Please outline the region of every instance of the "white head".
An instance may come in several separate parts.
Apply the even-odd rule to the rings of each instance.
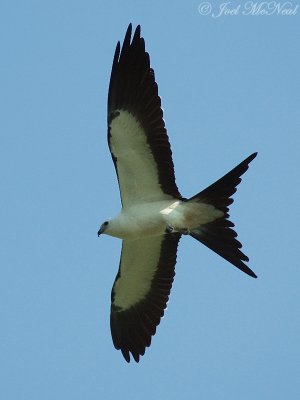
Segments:
[[[109,235],[114,237],[123,238],[123,235],[124,231],[122,221],[120,221],[120,217],[118,215],[117,217],[109,219],[102,223],[98,232],[98,237],[102,234],[104,234]]]

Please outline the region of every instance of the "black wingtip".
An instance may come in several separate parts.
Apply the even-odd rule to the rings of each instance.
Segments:
[[[132,29],[132,23],[129,23],[128,27],[126,31],[125,37],[126,39],[129,35],[129,39],[131,37]]]
[[[127,363],[130,363],[130,355],[128,350],[121,349],[122,354]]]
[[[132,38],[132,43],[133,43],[137,41],[141,38],[141,26],[139,25],[137,25],[134,32],[133,37],[132,36],[132,23],[131,22],[128,26],[125,36],[124,42],[130,43],[131,39],[131,36]]]
[[[137,26],[134,33],[134,37],[136,37],[140,38],[141,31],[141,27],[142,26],[138,25]]]
[[[249,163],[254,159],[255,159],[258,154],[258,152],[255,152],[252,154],[246,159],[248,162]]]

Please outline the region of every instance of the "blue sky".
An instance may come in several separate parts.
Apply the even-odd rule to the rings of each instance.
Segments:
[[[229,9],[241,5],[236,15],[215,17],[199,14],[197,1],[138,2],[62,1],[3,1],[1,8],[1,127],[1,204],[0,355],[0,397],[5,400],[90,399],[114,399],[119,396],[130,399],[279,399],[300,397],[299,244],[299,92],[299,69],[300,9],[293,16],[275,15],[243,15],[244,2],[229,2]],[[117,272],[121,242],[111,237],[96,238],[100,222],[117,213],[120,206],[118,186],[106,141],[106,103],[111,64],[116,42],[123,38],[129,22],[141,25],[157,80],[174,157],[178,187],[185,196],[191,196],[217,179],[254,151],[258,154],[239,187],[231,213],[252,269],[259,275],[257,280],[251,279],[191,238],[184,238],[180,243],[175,281],[167,311],[150,348],[139,364],[127,364],[112,345],[109,327],[110,290]],[[219,13],[220,2],[213,2],[213,13]]]

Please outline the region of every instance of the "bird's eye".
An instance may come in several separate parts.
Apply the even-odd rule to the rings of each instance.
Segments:
[[[108,224],[108,221],[106,221],[102,224],[105,226],[109,225]]]

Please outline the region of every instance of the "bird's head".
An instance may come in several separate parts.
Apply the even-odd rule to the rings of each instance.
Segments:
[[[98,238],[101,234],[105,233],[105,232],[109,227],[109,221],[104,221],[106,222],[103,222],[98,231]]]

